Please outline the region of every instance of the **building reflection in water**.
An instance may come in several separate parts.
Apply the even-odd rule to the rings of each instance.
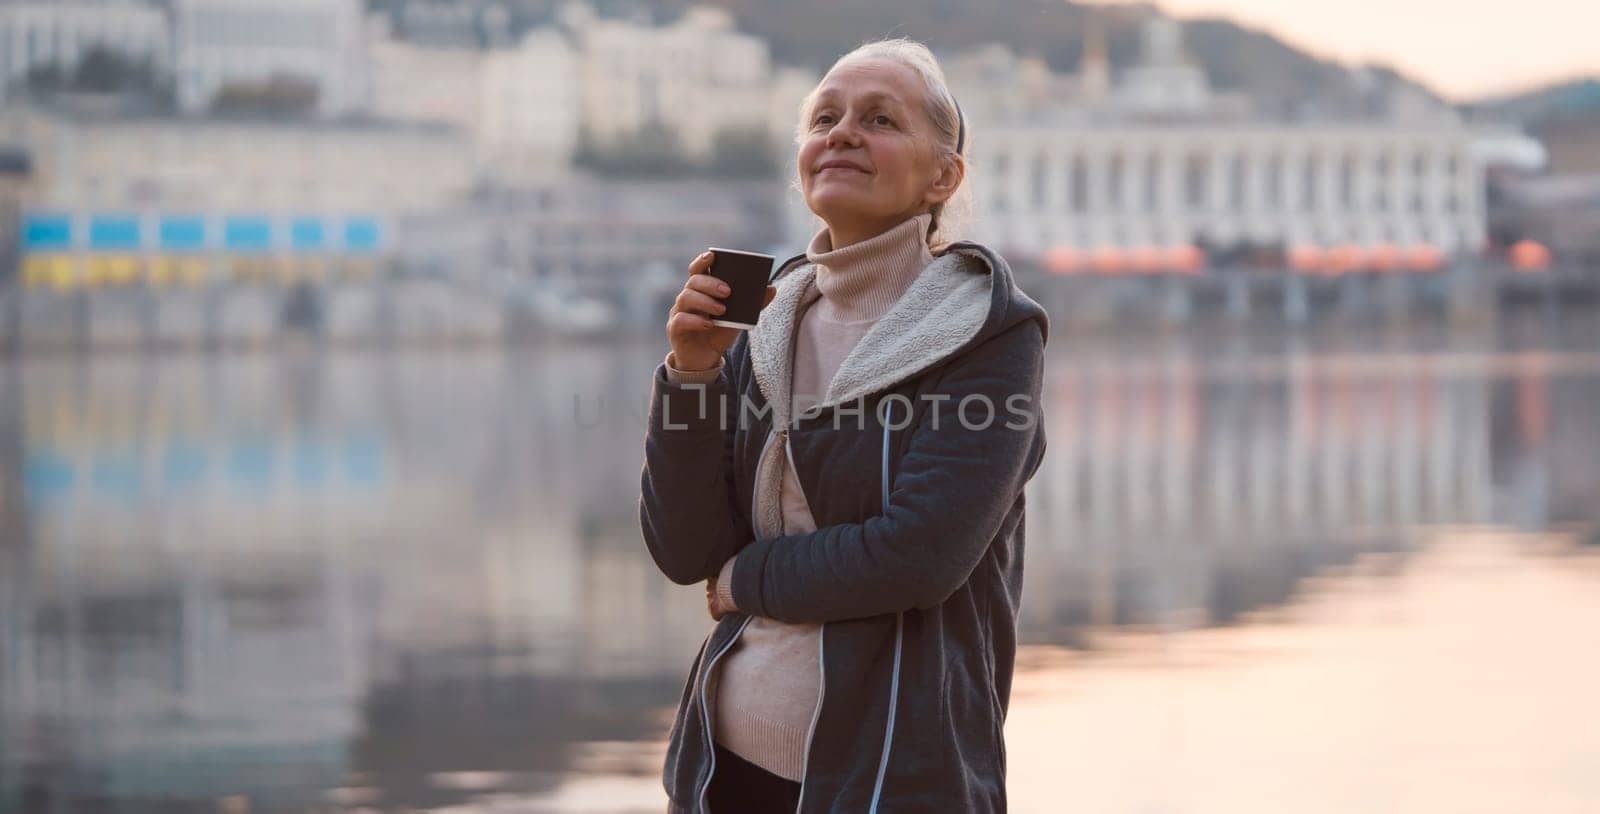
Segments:
[[[1028,563],[1031,594],[1022,624],[1033,640],[1057,641],[1081,624],[1220,624],[1251,608],[1283,601],[1300,578],[1332,562],[1344,562],[1363,551],[1404,545],[1401,530],[1423,524],[1479,524],[1491,518],[1489,403],[1492,383],[1481,359],[1446,360],[1408,355],[1317,354],[1301,350],[1259,359],[1244,357],[1210,363],[1183,350],[1125,362],[1109,356],[1062,360],[1051,369],[1047,402],[1050,450],[1032,486]]]
[[[645,345],[480,352],[25,360],[0,366],[0,778],[0,808],[140,810],[248,797],[254,812],[356,802],[388,807],[445,805],[486,793],[549,794],[586,772],[631,777],[658,793],[659,747],[691,661],[709,627],[698,589],[674,587],[658,574],[640,543],[635,515],[644,401],[658,349]],[[1535,527],[1594,520],[1591,496],[1600,492],[1596,358],[1558,351],[1383,353],[1323,348],[1257,351],[1220,344],[1191,348],[1176,342],[1131,350],[1062,342],[1047,379],[1048,457],[1031,486],[1023,640],[1073,645],[1094,625],[1155,625],[1167,630],[1232,622],[1245,612],[1286,601],[1302,578],[1375,549],[1405,556],[1409,528],[1503,522]]]

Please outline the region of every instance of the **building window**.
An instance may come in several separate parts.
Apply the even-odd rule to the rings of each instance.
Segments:
[[[1318,176],[1319,172],[1317,157],[1313,154],[1307,155],[1302,165],[1301,204],[1301,210],[1311,212],[1316,210],[1319,192]]]
[[[1340,207],[1347,211],[1353,209],[1355,205],[1355,182],[1357,157],[1353,153],[1342,156],[1339,162],[1338,189],[1338,198]]]
[[[1048,194],[1050,178],[1048,170],[1049,165],[1048,156],[1043,153],[1035,157],[1032,178],[1033,205],[1036,210],[1043,210],[1048,204]]]
[[[1412,158],[1412,189],[1411,198],[1412,210],[1419,213],[1424,211],[1426,202],[1426,190],[1429,180],[1428,157],[1425,152],[1418,151]]]
[[[1184,177],[1184,200],[1187,207],[1192,210],[1200,210],[1206,206],[1208,168],[1205,154],[1193,153],[1185,158]]]
[[[1123,190],[1125,171],[1125,160],[1121,153],[1113,153],[1108,163],[1108,174],[1106,196],[1108,208],[1112,210],[1119,210],[1124,206],[1123,195]]]
[[[1144,177],[1144,207],[1146,211],[1153,212],[1158,210],[1161,205],[1161,177],[1162,167],[1160,154],[1153,152],[1147,156]]]
[[[1380,153],[1375,159],[1375,206],[1380,211],[1388,211],[1391,205],[1390,194],[1390,188],[1391,162],[1387,153]]]
[[[1274,153],[1266,159],[1264,171],[1265,175],[1263,195],[1263,204],[1269,209],[1277,209],[1282,203],[1281,186],[1283,182],[1283,155]]]
[[[1089,207],[1089,186],[1087,161],[1083,155],[1075,155],[1071,162],[1071,207],[1073,211],[1081,213],[1087,211]]]
[[[1228,198],[1230,211],[1242,213],[1245,209],[1247,178],[1247,157],[1241,153],[1229,158],[1229,194]]]

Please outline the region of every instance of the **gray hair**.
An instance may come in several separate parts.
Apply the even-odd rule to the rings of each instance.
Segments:
[[[927,46],[910,38],[890,38],[864,43],[835,61],[828,73],[847,63],[862,59],[880,59],[897,62],[910,68],[918,75],[924,86],[924,112],[933,127],[933,146],[941,159],[959,155],[964,161],[971,145],[970,123],[963,129],[962,116],[939,63]],[[927,239],[931,249],[937,250],[959,238],[961,228],[971,216],[971,185],[964,180],[950,198],[931,207],[930,232]],[[814,89],[801,101],[795,139],[798,146],[808,133],[809,114],[818,90]]]

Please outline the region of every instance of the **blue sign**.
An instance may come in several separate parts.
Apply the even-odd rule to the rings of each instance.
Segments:
[[[89,248],[100,251],[126,251],[137,250],[140,245],[140,223],[137,216],[125,215],[95,215],[89,221]]]
[[[70,248],[72,235],[71,220],[69,216],[56,214],[30,214],[23,217],[22,242],[25,249],[38,251],[49,250],[60,250]]]
[[[345,226],[344,242],[347,250],[353,252],[371,252],[378,250],[380,239],[380,233],[378,225],[374,219],[366,217],[346,219]]]
[[[297,251],[319,251],[325,248],[325,234],[322,222],[316,218],[300,217],[291,221],[290,227],[291,245]]]
[[[257,252],[270,250],[272,230],[270,221],[266,217],[240,216],[228,218],[224,224],[224,246],[229,251]]]
[[[205,248],[205,220],[199,216],[171,216],[162,218],[158,226],[160,249],[168,251],[198,251]]]

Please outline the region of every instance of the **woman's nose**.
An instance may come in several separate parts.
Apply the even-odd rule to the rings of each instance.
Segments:
[[[857,144],[859,139],[859,132],[852,121],[847,117],[842,119],[829,129],[827,136],[827,145],[831,147],[837,144]]]

